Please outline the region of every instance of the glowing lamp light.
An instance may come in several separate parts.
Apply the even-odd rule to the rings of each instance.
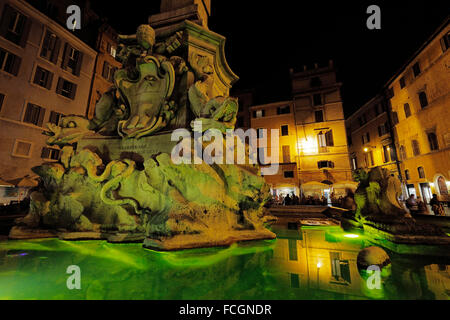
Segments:
[[[317,264],[317,268],[319,268],[319,270],[322,266],[322,263],[319,261]]]
[[[370,150],[367,148],[368,147],[364,148],[364,152],[366,152],[366,153]]]
[[[347,234],[345,235],[344,236],[344,237],[354,239],[354,238],[358,238],[359,236],[360,235],[352,234]]]

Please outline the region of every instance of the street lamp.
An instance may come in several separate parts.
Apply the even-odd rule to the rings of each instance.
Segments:
[[[368,153],[370,149],[370,148],[375,149],[377,148],[374,146],[370,146],[368,147],[364,147],[363,151],[366,153]]]

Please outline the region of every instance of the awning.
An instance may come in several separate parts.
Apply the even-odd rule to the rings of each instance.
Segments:
[[[1,179],[0,180],[0,186],[5,187],[14,187],[14,185]]]
[[[329,189],[331,186],[320,182],[314,181],[310,181],[312,182],[303,183],[301,186],[302,188],[310,190],[312,189],[319,190],[325,189]]]
[[[335,189],[347,189],[345,188],[355,189],[358,187],[358,183],[353,181],[340,181],[335,183],[331,186]]]

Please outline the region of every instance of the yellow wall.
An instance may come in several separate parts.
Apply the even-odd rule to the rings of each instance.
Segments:
[[[419,183],[430,183],[431,191],[438,194],[442,200],[450,200],[446,194],[440,193],[435,183],[439,176],[443,176],[448,183],[450,179],[450,132],[448,124],[450,117],[449,113],[450,101],[450,76],[449,71],[450,61],[449,50],[444,51],[440,42],[443,36],[450,31],[448,24],[416,57],[394,80],[390,86],[394,94],[391,100],[392,111],[397,113],[399,122],[395,127],[398,151],[401,145],[406,148],[406,158],[402,160],[401,167],[403,176],[406,169],[410,171],[410,178],[406,184],[414,184],[417,195],[421,195]],[[437,135],[439,150],[431,151],[427,135],[428,131],[434,131]],[[430,105],[422,109],[419,99],[420,91],[425,91]],[[411,140],[418,140],[420,149],[420,155],[414,156]],[[415,77],[411,68],[417,61],[420,65],[421,74]],[[425,179],[419,179],[418,169],[421,165],[425,170]],[[404,106],[407,102],[410,106],[411,116],[406,118]],[[402,89],[399,84],[403,76],[407,86]]]

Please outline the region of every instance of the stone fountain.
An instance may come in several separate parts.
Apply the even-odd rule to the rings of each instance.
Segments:
[[[229,68],[224,57],[225,38],[197,24],[187,20],[155,31],[150,25],[141,25],[133,35],[119,36],[120,46],[116,57],[124,66],[114,74],[114,86],[102,96],[96,106],[94,119],[73,115],[64,117],[58,125],[47,124],[48,145],[61,147],[62,153],[58,163],[46,163],[32,169],[42,178],[38,190],[32,193],[29,214],[18,222],[9,235],[11,239],[24,239],[46,237],[56,237],[67,240],[105,239],[111,242],[128,242],[143,241],[145,247],[161,250],[168,250],[227,245],[237,241],[275,238],[275,234],[265,228],[263,216],[264,205],[270,197],[268,185],[264,181],[256,164],[235,165],[188,161],[174,162],[172,155],[179,145],[180,134],[174,139],[175,132],[200,136],[208,129],[213,129],[221,135],[214,140],[223,140],[227,130],[234,129],[239,101],[228,96],[231,86],[238,79]],[[194,147],[194,143],[184,144],[182,159],[198,160],[213,142],[209,139],[199,139],[200,149]]]

